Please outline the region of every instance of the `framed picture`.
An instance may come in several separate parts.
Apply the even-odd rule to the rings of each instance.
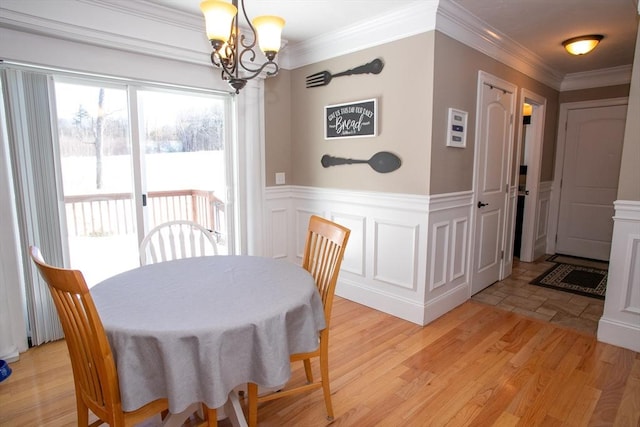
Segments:
[[[325,106],[325,139],[367,137],[377,136],[377,98],[348,103]]]

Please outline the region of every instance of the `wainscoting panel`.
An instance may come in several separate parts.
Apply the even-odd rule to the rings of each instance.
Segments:
[[[640,352],[640,201],[615,201],[614,206],[615,210],[613,235],[606,294],[605,299],[604,313],[599,322],[597,335],[598,340]]]
[[[334,212],[330,217],[331,220],[345,226],[351,230],[344,258],[342,264],[342,271],[348,272],[361,278],[365,277],[366,257],[366,240],[367,218],[360,215],[350,215]]]
[[[428,280],[423,323],[427,324],[448,311],[470,298],[469,275],[469,252],[471,245],[470,227],[472,192],[456,193],[431,196],[429,201],[428,272]]]
[[[286,209],[280,208],[271,211],[271,224],[270,228],[273,235],[278,236],[282,238],[274,238],[270,239],[272,253],[274,258],[286,258],[288,253],[287,245],[286,244],[289,231],[288,228],[288,213]]]
[[[292,186],[269,187],[265,191],[265,239],[288,239],[288,241],[273,242],[265,247],[265,256],[281,256],[281,248],[288,248],[287,259],[300,264],[309,216],[315,213],[350,228],[351,232],[336,293],[340,296],[419,324],[424,325],[469,299],[468,272],[471,192],[432,196],[363,192]],[[272,232],[284,222],[282,218],[287,218],[291,233]]]
[[[469,216],[451,219],[452,227],[452,244],[451,248],[452,252],[452,258],[450,263],[450,280],[453,281],[460,279],[464,280],[466,274],[467,256],[467,245],[470,238],[469,233]]]
[[[392,221],[376,220],[374,227],[375,232],[374,237],[375,246],[374,248],[373,279],[415,291],[418,287],[416,281],[418,262],[418,235],[419,229],[417,225],[410,225]]]
[[[431,236],[431,247],[442,249],[435,251],[430,259],[430,285],[429,289],[432,291],[447,284],[447,276],[446,276],[448,260],[448,255],[450,250],[449,245],[450,225],[448,221],[444,221],[433,224]]]

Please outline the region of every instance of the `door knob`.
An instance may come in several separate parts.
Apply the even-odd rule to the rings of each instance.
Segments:
[[[488,205],[488,203],[484,203],[480,201],[479,200],[477,204],[478,208],[481,208]]]

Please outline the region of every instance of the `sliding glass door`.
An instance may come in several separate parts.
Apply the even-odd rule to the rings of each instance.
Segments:
[[[180,219],[198,222],[215,233],[220,253],[230,253],[233,249],[228,247],[230,227],[225,209],[228,186],[227,180],[226,129],[229,118],[225,116],[227,97],[188,91],[150,89],[92,81],[57,79],[55,86],[58,135],[69,254],[71,267],[82,270],[90,286],[106,278],[139,265],[138,246],[147,231],[160,223]]]
[[[146,185],[143,190],[146,213],[146,225],[150,228],[165,222],[175,220],[189,220],[199,223],[214,233],[220,254],[228,254],[228,236],[225,211],[227,187],[226,176],[225,123],[225,99],[191,93],[143,90],[138,92],[138,101],[141,132],[142,154],[144,158],[143,181]]]

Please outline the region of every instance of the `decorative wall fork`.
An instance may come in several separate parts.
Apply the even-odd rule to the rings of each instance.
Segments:
[[[335,74],[332,74],[328,71],[324,71],[313,74],[306,77],[306,88],[325,86],[328,85],[333,78],[343,76],[358,74],[378,74],[382,71],[384,64],[381,59],[377,58],[372,61],[364,65]]]

